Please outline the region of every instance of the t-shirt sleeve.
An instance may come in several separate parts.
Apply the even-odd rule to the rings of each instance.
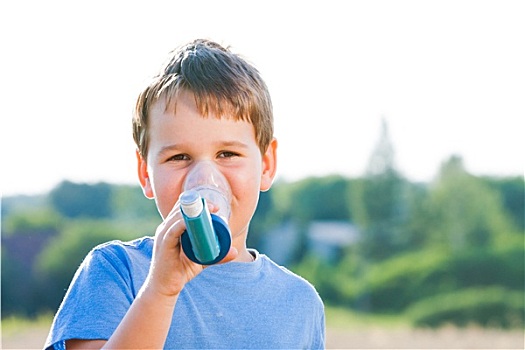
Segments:
[[[72,339],[109,339],[112,334],[119,324],[130,307],[136,293],[133,289],[126,257],[106,248],[96,248],[88,254],[77,271],[56,314],[49,334],[45,344],[45,348],[65,349],[65,340]]]
[[[325,341],[326,337],[325,320],[324,307],[321,301],[319,308],[318,309],[315,327],[314,338],[313,343],[311,349],[325,349]]]

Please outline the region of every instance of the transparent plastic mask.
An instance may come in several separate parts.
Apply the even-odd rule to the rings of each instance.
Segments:
[[[212,203],[214,206],[218,207],[218,211],[214,213],[222,218],[227,222],[231,213],[231,189],[228,182],[222,173],[218,170],[213,162],[209,161],[201,161],[195,164],[188,174],[183,185],[183,191],[185,192],[190,190],[197,191],[208,203]]]

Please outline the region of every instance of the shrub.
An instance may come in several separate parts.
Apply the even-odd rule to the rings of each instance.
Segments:
[[[525,252],[523,246],[509,245],[504,247],[494,248],[483,248],[464,250],[451,254],[445,250],[435,249],[430,249],[418,252],[404,254],[370,266],[363,272],[362,276],[353,280],[353,295],[346,295],[355,301],[366,299],[369,311],[378,312],[399,312],[404,310],[413,303],[437,295],[452,293],[463,288],[479,288],[497,285],[512,290],[519,290],[523,291],[525,275],[523,260]]]
[[[521,328],[525,325],[524,314],[524,298],[521,292],[493,286],[495,287],[475,288],[469,288],[450,293],[442,294],[427,298],[415,303],[408,309],[406,313],[412,321],[415,326],[426,326],[435,327],[446,324],[453,324],[459,326],[466,326],[470,324],[475,324],[487,327],[516,328]]]
[[[357,300],[365,300],[370,312],[398,312],[403,310],[415,300],[427,297],[434,294],[455,289],[457,287],[448,269],[448,255],[440,250],[428,250],[419,252],[404,254],[370,266],[364,270],[360,281],[354,281],[358,286],[353,297]]]

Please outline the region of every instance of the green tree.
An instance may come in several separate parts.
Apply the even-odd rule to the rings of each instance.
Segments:
[[[56,210],[64,216],[70,218],[88,217],[91,218],[107,218],[111,217],[111,192],[112,186],[106,183],[88,184],[79,184],[68,181],[64,181],[51,191],[50,196],[51,203]]]
[[[485,183],[493,189],[500,193],[503,206],[518,231],[525,234],[525,182],[523,176],[517,176],[513,177],[500,178],[486,177],[482,178]]]
[[[289,210],[292,218],[299,222],[309,222],[315,220],[333,220],[350,221],[350,210],[347,196],[344,194],[348,192],[350,184],[349,180],[339,175],[332,175],[323,177],[312,177],[301,180],[290,185],[290,191],[291,201]]]
[[[351,208],[355,221],[361,230],[363,235],[360,244],[362,255],[374,260],[384,259],[394,254],[399,250],[403,239],[403,226],[408,213],[405,197],[406,189],[406,182],[398,172],[395,167],[393,146],[390,138],[386,121],[383,120],[380,138],[370,158],[365,177],[359,180],[350,190]]]
[[[112,185],[111,191],[110,210],[113,219],[131,221],[151,221],[160,222],[161,218],[157,210],[154,199],[153,201],[145,197],[140,186],[122,185]]]
[[[62,223],[62,219],[59,214],[50,208],[45,207],[40,209],[18,210],[6,216],[2,223],[2,233],[4,236],[24,235],[41,234],[52,235],[58,231]]]
[[[15,313],[27,316],[34,316],[40,302],[39,293],[33,268],[37,255],[46,246],[50,239],[58,234],[63,224],[62,220],[59,215],[48,208],[37,209],[33,208],[25,211],[18,207],[16,211],[11,211],[2,222],[2,228],[1,247],[2,251],[1,274],[1,300],[3,316]]]
[[[430,243],[443,245],[457,251],[465,248],[487,246],[493,243],[497,236],[512,232],[512,228],[505,214],[499,194],[488,186],[482,180],[467,173],[464,168],[462,158],[454,156],[443,164],[436,181],[430,186],[427,216],[427,230]]]
[[[250,227],[249,232],[247,239],[247,246],[258,249],[265,234],[271,225],[272,219],[272,191],[268,191],[266,192],[261,192],[260,195],[258,205],[255,212],[253,217],[250,223]]]
[[[428,213],[432,210],[429,205],[429,193],[428,184],[424,183],[407,183],[407,197],[408,215],[402,238],[402,245],[406,251],[417,251],[425,248],[429,241],[427,235],[429,223],[428,219],[432,216]]]

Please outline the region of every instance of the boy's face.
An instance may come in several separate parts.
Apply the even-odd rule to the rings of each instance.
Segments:
[[[255,211],[260,191],[269,190],[275,174],[276,162],[275,152],[277,144],[274,139],[263,156],[256,141],[254,128],[251,123],[244,121],[236,121],[230,118],[217,119],[215,115],[202,117],[196,106],[193,94],[185,91],[178,96],[175,114],[171,108],[166,110],[164,99],[159,100],[152,106],[149,116],[149,149],[146,161],[139,156],[139,176],[145,195],[150,198],[155,198],[158,209],[163,218],[167,216],[178,200],[186,175],[200,161],[212,161],[228,181],[232,191],[231,216],[229,222],[233,241],[245,239],[249,223]]]

